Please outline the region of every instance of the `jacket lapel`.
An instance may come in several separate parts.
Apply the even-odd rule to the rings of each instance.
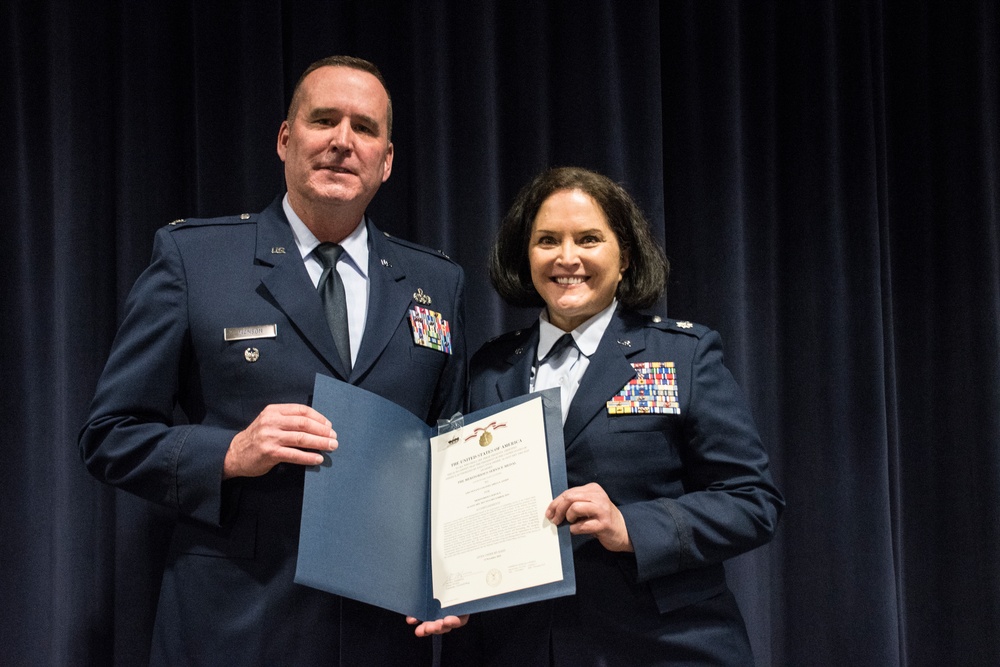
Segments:
[[[384,351],[399,325],[400,320],[406,317],[414,290],[409,288],[403,263],[380,231],[369,220],[368,225],[369,251],[369,298],[365,329],[352,373],[353,377],[361,377],[366,373]]]
[[[264,275],[261,282],[263,287],[307,342],[333,371],[341,378],[347,378],[327,323],[319,296],[312,283],[298,250],[290,227],[281,208],[280,198],[260,214],[257,226],[256,262],[260,265],[272,267]]]
[[[570,406],[564,429],[564,436],[567,447],[571,446],[574,440],[593,418],[607,409],[606,403],[637,375],[627,358],[645,349],[645,340],[642,330],[627,327],[617,311],[602,338],[581,380],[580,386]]]
[[[506,360],[511,367],[497,378],[496,387],[499,398],[501,402],[520,396],[528,392],[530,381],[530,374],[539,338],[539,327],[537,322],[521,335],[522,339]]]

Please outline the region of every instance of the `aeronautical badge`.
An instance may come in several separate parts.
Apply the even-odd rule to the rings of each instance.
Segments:
[[[450,324],[440,313],[418,306],[414,306],[409,311],[409,316],[414,342],[418,345],[451,354],[452,350]]]
[[[607,404],[608,415],[645,414],[680,414],[676,373],[674,362],[640,362],[631,364],[637,375],[619,391]]]

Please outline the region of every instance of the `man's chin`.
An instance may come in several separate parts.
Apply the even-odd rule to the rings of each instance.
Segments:
[[[351,186],[336,184],[328,184],[314,190],[312,199],[318,203],[324,203],[333,205],[350,203],[358,199],[361,195],[361,188],[356,186]]]

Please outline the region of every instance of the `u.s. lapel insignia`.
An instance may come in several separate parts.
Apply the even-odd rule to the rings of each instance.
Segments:
[[[284,247],[272,247],[271,250],[271,254],[286,254],[286,251]]]
[[[383,258],[379,260],[381,261],[380,262],[383,267],[390,268],[392,267],[391,263],[387,260]]]
[[[409,311],[409,318],[414,341],[417,345],[440,351],[450,355],[452,351],[450,324],[442,314],[419,306],[414,306]]]
[[[606,404],[609,415],[644,414],[680,414],[676,373],[674,362],[639,362],[631,364],[637,376],[630,381]]]
[[[413,299],[418,303],[425,306],[432,303],[431,297],[423,292],[422,288],[418,288],[418,289],[413,295]]]

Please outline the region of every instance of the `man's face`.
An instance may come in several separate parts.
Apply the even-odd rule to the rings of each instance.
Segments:
[[[278,134],[277,151],[285,166],[285,177],[291,205],[302,215],[308,211],[345,205],[357,205],[363,211],[391,172],[393,148],[387,137],[388,97],[380,82],[370,73],[347,67],[321,67],[308,75],[299,88],[299,103],[292,121],[283,122]]]

